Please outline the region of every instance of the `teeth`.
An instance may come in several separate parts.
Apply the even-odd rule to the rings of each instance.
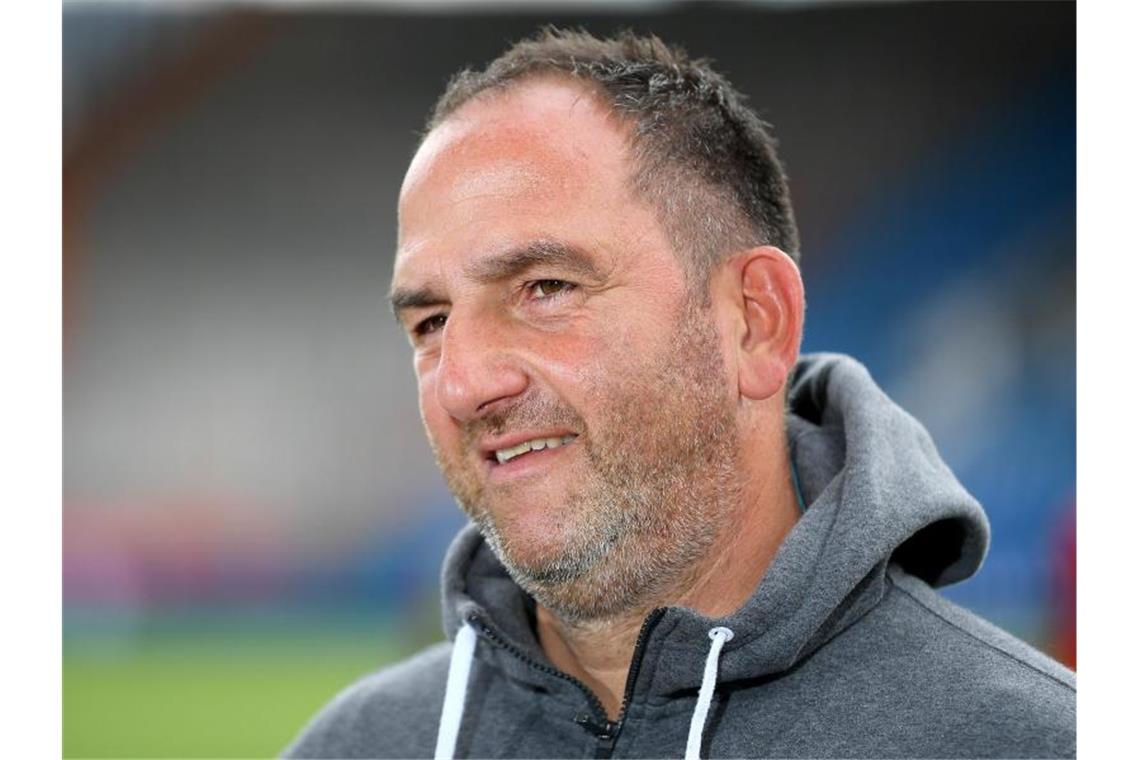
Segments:
[[[574,440],[578,436],[570,434],[559,438],[539,438],[523,442],[515,446],[495,451],[495,456],[498,462],[502,464],[522,454],[532,450],[537,451],[546,448],[557,448]]]

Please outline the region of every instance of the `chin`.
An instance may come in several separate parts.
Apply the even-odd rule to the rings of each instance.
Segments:
[[[518,583],[533,594],[545,587],[569,583],[587,574],[606,553],[606,548],[600,540],[582,540],[582,536],[566,530],[566,526],[549,520],[533,520],[520,523],[513,521],[500,527],[493,525],[480,525],[483,533],[497,556]]]

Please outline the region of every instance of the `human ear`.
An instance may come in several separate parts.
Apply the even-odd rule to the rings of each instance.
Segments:
[[[740,395],[755,400],[765,400],[777,394],[782,388],[798,356],[802,334],[804,313],[804,291],[798,267],[786,253],[772,246],[762,246],[739,253],[734,270],[739,271],[739,302],[742,321],[737,344],[739,385]]]

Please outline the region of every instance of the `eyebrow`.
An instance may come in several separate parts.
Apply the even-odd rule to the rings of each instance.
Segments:
[[[446,303],[446,299],[434,293],[430,288],[414,289],[397,288],[392,290],[389,300],[392,311],[398,319],[403,311],[412,308],[423,308],[442,305]]]
[[[464,268],[464,275],[480,283],[491,283],[509,279],[537,266],[552,266],[574,275],[590,278],[598,278],[599,271],[592,258],[584,251],[572,245],[553,240],[539,240],[514,249],[469,263]]]
[[[554,267],[573,275],[596,280],[600,275],[598,267],[587,253],[579,248],[562,242],[549,240],[538,240],[500,254],[495,254],[466,264],[463,269],[464,276],[482,284],[494,283],[509,279],[538,266]],[[389,297],[392,312],[398,317],[406,309],[438,306],[446,304],[447,300],[429,287],[419,288],[394,288]]]

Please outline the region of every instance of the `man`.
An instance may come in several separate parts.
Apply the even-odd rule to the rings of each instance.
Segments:
[[[805,312],[796,231],[784,175],[764,126],[723,78],[653,38],[598,38],[549,30],[512,48],[482,72],[458,75],[440,101],[402,187],[391,303],[413,346],[421,412],[435,455],[452,491],[474,524],[456,538],[443,567],[444,625],[450,640],[352,686],[324,710],[285,753],[291,756],[479,757],[702,756],[1071,756],[1074,752],[1074,676],[1050,659],[941,598],[931,587],[967,578],[980,565],[989,538],[984,513],[947,470],[921,426],[882,394],[859,364],[842,356],[797,357]]]

